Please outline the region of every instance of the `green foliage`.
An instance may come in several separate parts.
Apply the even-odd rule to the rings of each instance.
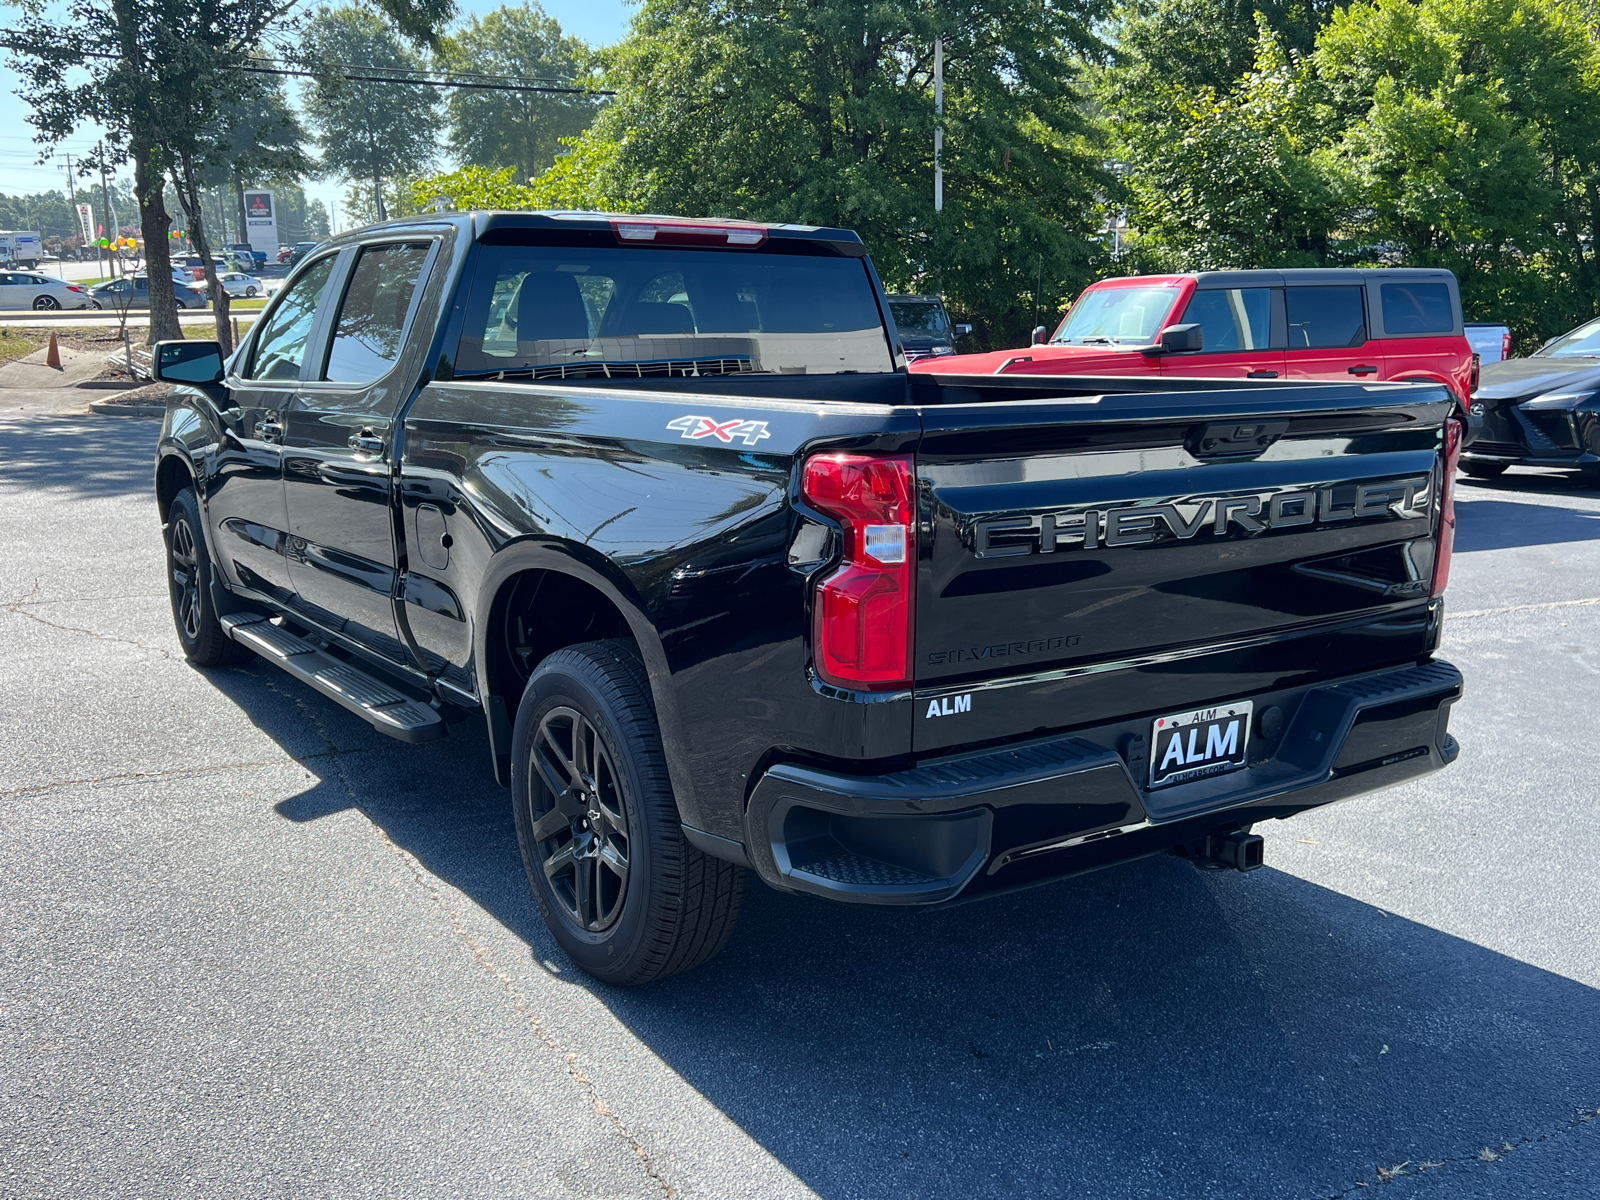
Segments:
[[[599,103],[595,97],[465,88],[448,92],[445,102],[451,151],[458,161],[469,166],[513,169],[517,183],[524,183],[550,166],[563,148],[560,140],[578,136],[590,124]],[[474,72],[514,77],[531,83],[581,84],[589,55],[584,42],[563,35],[561,28],[534,0],[525,0],[521,5],[501,7],[480,18],[473,15],[463,27],[441,41],[435,60],[441,69],[459,73]]]
[[[1107,186],[1096,129],[1085,114],[1077,62],[1103,51],[1091,28],[1103,11],[1091,0],[1022,7],[1000,0],[881,5],[858,0],[824,0],[802,5],[782,0],[644,0],[627,40],[601,55],[607,85],[619,93],[568,155],[532,185],[539,203],[796,222],[853,228],[864,237],[889,290],[944,291],[956,311],[984,317],[978,340],[1004,345],[1026,343],[1027,330],[1091,277],[1096,267],[1097,196]],[[933,42],[941,32],[946,40],[945,209],[933,212]]]
[[[498,209],[523,210],[538,207],[537,194],[530,188],[516,181],[516,170],[510,166],[496,171],[480,166],[467,166],[457,171],[421,177],[408,183],[409,202],[417,212],[424,210],[439,196],[448,197],[454,209],[465,211]]]
[[[1150,12],[1125,13],[1119,26],[1122,60],[1099,77],[1098,94],[1116,137],[1135,234],[1131,265],[1185,268],[1366,263],[1445,266],[1458,274],[1469,319],[1505,318],[1523,343],[1540,340],[1591,316],[1600,306],[1600,261],[1595,258],[1600,219],[1600,61],[1592,18],[1558,0],[1359,0],[1328,15],[1309,56],[1295,54],[1267,16],[1260,19],[1252,68],[1219,84],[1214,77],[1229,62],[1224,39],[1214,27],[1184,33],[1176,14],[1213,0],[1169,0]]]
[[[324,169],[352,183],[370,183],[375,218],[389,216],[382,181],[416,173],[435,157],[440,120],[433,88],[346,78],[341,63],[412,71],[424,68],[420,56],[405,44],[394,24],[378,12],[359,4],[336,8],[320,7],[304,28],[303,55],[317,73],[305,92],[305,110],[323,151]]]

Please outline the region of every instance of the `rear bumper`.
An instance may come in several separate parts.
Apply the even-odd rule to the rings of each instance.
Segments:
[[[1255,697],[1257,720],[1251,731],[1247,768],[1151,792],[1139,786],[1145,767],[1140,729],[1148,731],[1150,718],[974,753],[939,757],[891,774],[862,777],[787,763],[770,768],[753,788],[745,819],[745,855],[766,882],[780,889],[870,905],[925,905],[1001,891],[1148,855],[1200,838],[1387,787],[1447,766],[1458,752],[1447,730],[1449,709],[1462,694],[1462,675],[1450,663],[1436,661]],[[1275,739],[1265,715],[1276,708],[1282,727]]]

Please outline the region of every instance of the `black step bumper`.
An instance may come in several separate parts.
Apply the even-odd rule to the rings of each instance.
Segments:
[[[755,784],[746,813],[746,855],[763,880],[776,887],[856,903],[921,906],[1022,886],[1152,854],[1200,838],[1384,788],[1447,766],[1459,751],[1447,730],[1449,707],[1462,696],[1462,675],[1448,662],[1433,662],[1254,697],[1258,716],[1274,706],[1284,715],[1283,731],[1274,742],[1253,727],[1247,768],[1151,792],[1141,787],[1123,749],[1142,777],[1138,735],[1149,730],[1149,716],[1022,744],[933,759],[888,775],[858,776],[793,764],[776,764]]]

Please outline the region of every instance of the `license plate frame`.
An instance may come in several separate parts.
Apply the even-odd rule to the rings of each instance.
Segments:
[[[1156,717],[1151,724],[1148,789],[1153,790],[1241,769],[1247,764],[1249,739],[1253,717],[1253,700],[1242,700]],[[1173,749],[1173,737],[1178,739],[1176,754]]]

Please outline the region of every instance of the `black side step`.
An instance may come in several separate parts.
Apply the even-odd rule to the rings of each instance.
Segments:
[[[447,729],[438,712],[425,703],[410,698],[349,663],[325,653],[310,642],[273,623],[259,613],[243,612],[221,616],[220,620],[231,638],[370,723],[374,728],[403,741],[417,743],[444,738]]]

